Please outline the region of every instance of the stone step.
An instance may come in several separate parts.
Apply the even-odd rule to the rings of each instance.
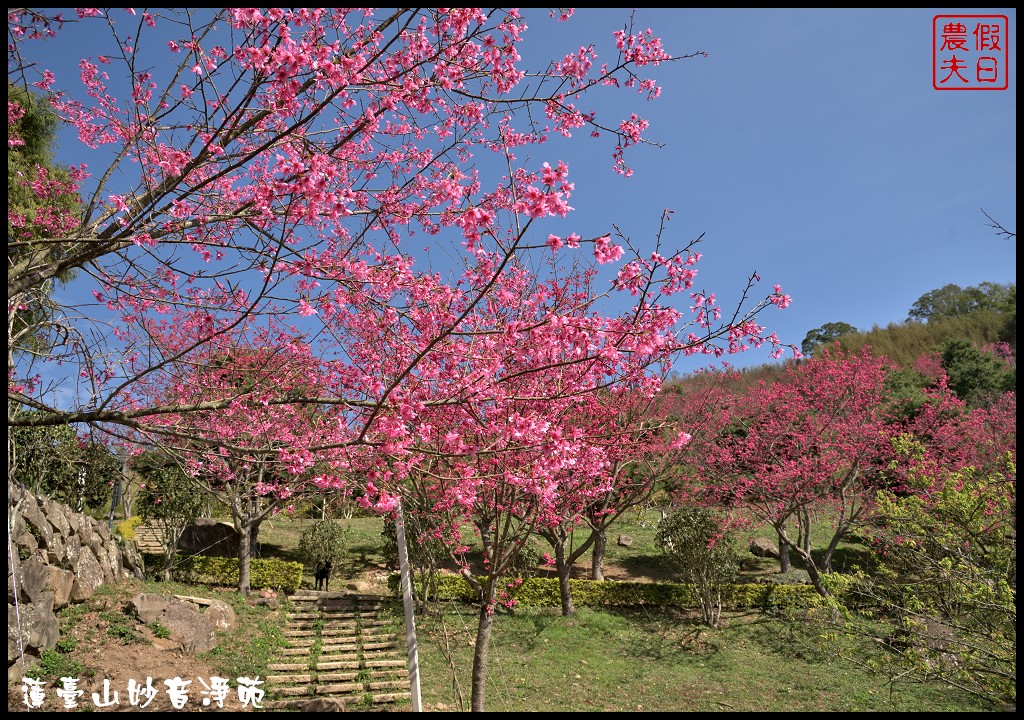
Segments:
[[[403,646],[396,639],[389,642],[380,642],[362,643],[363,650],[384,650],[401,649]]]
[[[360,660],[360,655],[358,647],[354,646],[348,646],[342,647],[332,646],[330,647],[322,648],[320,654],[319,661],[325,661]]]
[[[347,654],[358,655],[358,645],[354,644],[328,645],[324,644],[321,648],[321,657],[328,655],[340,655]]]
[[[318,662],[315,668],[319,671],[324,670],[333,670],[356,669],[360,669],[360,663],[357,659],[352,661],[336,661]]]
[[[269,675],[264,678],[267,683],[277,684],[300,683],[304,683],[308,684],[313,682],[313,676],[309,674],[289,674],[287,675]]]
[[[266,666],[270,670],[279,671],[302,670],[308,670],[308,663],[273,663]]]
[[[368,684],[371,691],[379,690],[402,689],[402,688],[407,689],[411,688],[411,682],[407,679],[405,680],[392,680],[375,682],[371,682]]]
[[[312,645],[312,641],[310,641],[304,646],[298,643],[292,643],[293,647],[283,648],[277,651],[282,655],[287,656],[308,656]]]
[[[348,693],[364,693],[364,685],[360,682],[352,682],[350,683],[345,683],[317,685],[315,691],[317,695]]]
[[[371,668],[367,668],[373,681],[404,677],[408,675],[407,663],[404,663],[400,666],[394,666]]]
[[[396,693],[374,694],[373,697],[374,704],[399,702],[407,700],[411,700],[411,692],[394,692]]]
[[[261,705],[261,710],[270,711],[301,710],[304,705],[308,702],[308,699],[297,700],[291,699],[280,699],[278,700],[266,700]]]

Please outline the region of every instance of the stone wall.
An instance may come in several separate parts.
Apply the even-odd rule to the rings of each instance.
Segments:
[[[118,581],[127,574],[142,577],[142,560],[133,546],[120,544],[104,524],[53,500],[36,497],[23,488],[9,481],[8,518],[8,646],[9,678],[20,680],[23,665],[32,663],[42,651],[54,647],[59,638],[59,624],[54,612],[65,605],[89,599],[103,584]]]

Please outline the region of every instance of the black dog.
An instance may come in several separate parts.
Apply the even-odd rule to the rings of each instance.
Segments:
[[[325,562],[318,564],[315,572],[316,590],[329,590],[329,585],[332,569],[332,562],[329,560]]]

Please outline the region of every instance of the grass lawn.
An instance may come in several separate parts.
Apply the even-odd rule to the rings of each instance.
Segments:
[[[843,658],[820,642],[821,629],[803,620],[756,612],[726,613],[720,628],[701,627],[694,613],[670,608],[627,610],[579,609],[575,618],[562,618],[555,609],[521,608],[512,613],[500,610],[495,621],[488,674],[487,709],[491,711],[671,711],[746,712],[775,711],[941,712],[989,710],[973,697],[942,683],[891,682],[883,673],[869,671],[862,662],[872,657],[884,658],[885,648],[868,644],[859,647],[859,665]],[[416,618],[424,709],[453,712],[469,706],[472,656],[477,619],[473,605],[441,603]],[[655,581],[670,577],[654,540],[658,513],[631,513],[610,531],[606,564],[609,578]],[[372,516],[337,521],[349,529],[349,553],[335,568],[335,589],[373,569],[380,576],[390,571],[382,554],[381,519]],[[298,536],[314,521],[280,516],[264,523],[260,531],[260,556],[298,560]],[[778,574],[777,560],[749,557],[745,563],[744,580]],[[861,562],[863,549],[856,545],[841,545],[836,564]],[[405,624],[397,598],[387,614],[399,632]],[[589,552],[573,570],[576,577],[589,575]],[[741,535],[741,544],[753,535],[774,536],[757,528]],[[312,568],[306,568],[302,587],[313,589]],[[246,656],[244,645],[229,656],[234,665]],[[620,535],[629,535],[629,546],[616,543]]]

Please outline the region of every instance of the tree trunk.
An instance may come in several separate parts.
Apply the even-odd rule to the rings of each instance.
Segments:
[[[575,611],[571,593],[570,581],[571,566],[567,560],[566,553],[566,539],[564,536],[559,538],[555,546],[556,569],[558,574],[562,614],[565,618],[573,616]]]
[[[832,557],[842,537],[844,530],[843,526],[841,524],[833,536],[828,547],[823,555],[821,562],[821,572],[831,572],[831,563]]]
[[[485,712],[485,697],[487,673],[489,643],[493,622],[494,590],[494,578],[488,578],[483,587],[475,645],[472,674],[472,688],[471,711],[476,712]]]
[[[493,557],[492,539],[489,520],[481,520],[477,526],[480,533],[481,542],[483,547],[484,557]]]
[[[248,596],[251,590],[250,568],[251,558],[251,523],[247,520],[242,520],[236,528],[239,536],[238,540],[239,544],[238,554],[239,566],[239,592],[244,596]]]
[[[604,566],[607,538],[605,530],[602,528],[594,531],[594,544],[592,557],[591,580],[605,581]]]
[[[805,553],[810,557],[811,549],[811,519],[809,511],[805,509],[799,514],[801,546]]]
[[[829,597],[830,595],[824,585],[822,576],[809,554],[803,558],[811,582],[817,592],[823,597]]]
[[[778,533],[778,541],[780,572],[783,573],[788,573],[791,569],[791,563],[789,551],[789,546],[785,538],[784,533],[780,530]]]

